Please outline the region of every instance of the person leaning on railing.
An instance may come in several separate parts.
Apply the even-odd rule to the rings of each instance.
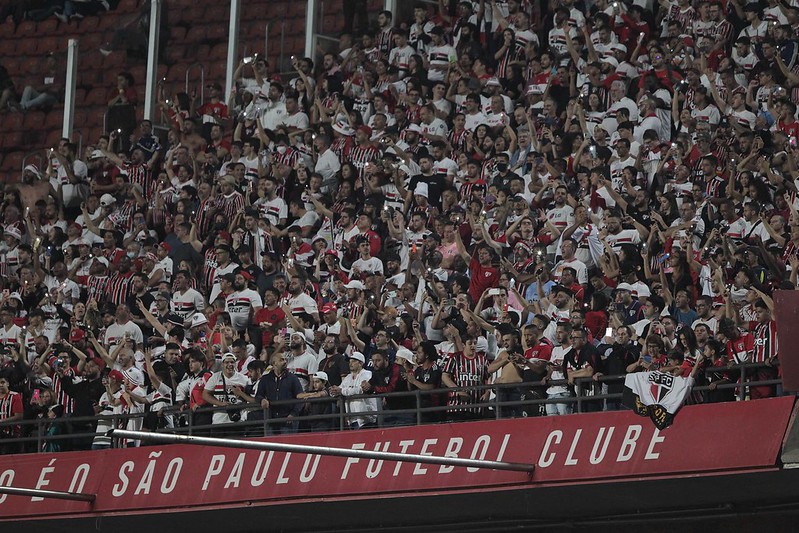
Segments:
[[[267,411],[267,431],[271,434],[297,433],[299,425],[298,418],[303,406],[302,402],[296,401],[303,391],[303,387],[297,376],[287,371],[287,361],[285,355],[281,352],[276,352],[270,358],[271,370],[262,376],[254,397],[255,402]]]

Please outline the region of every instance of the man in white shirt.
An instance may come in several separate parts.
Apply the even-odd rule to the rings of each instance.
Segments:
[[[130,338],[136,342],[139,347],[143,344],[143,334],[138,325],[131,320],[130,310],[125,303],[117,305],[115,316],[115,322],[106,329],[104,340],[105,347],[110,352],[119,344],[123,343],[126,338]]]
[[[472,132],[481,124],[485,124],[487,121],[485,115],[480,110],[481,102],[480,95],[476,93],[471,93],[466,97],[465,104],[465,129]]]
[[[289,134],[298,131],[307,129],[309,125],[309,118],[307,114],[302,111],[299,106],[296,92],[291,92],[285,96],[285,114],[278,120],[278,124],[284,126],[288,129]]]
[[[289,283],[288,290],[290,297],[287,304],[291,310],[292,315],[297,316],[302,313],[307,313],[312,316],[317,323],[319,322],[318,308],[315,300],[304,292],[304,280],[295,274],[291,278]]]
[[[582,262],[576,259],[575,255],[577,248],[577,242],[570,238],[562,240],[561,248],[562,260],[557,263],[552,273],[552,277],[555,282],[559,282],[562,272],[565,267],[572,267],[577,273],[576,279],[578,283],[584,286],[588,283],[588,273],[586,265]]]
[[[189,282],[191,277],[189,272],[183,270],[177,272],[175,278],[175,290],[171,297],[173,312],[185,320],[197,312],[202,312],[205,307],[204,297],[196,290],[189,286]]]
[[[337,185],[336,175],[341,168],[341,163],[335,153],[330,148],[331,142],[329,137],[324,134],[319,134],[314,141],[314,145],[317,155],[314,171],[322,176],[322,185],[321,190],[325,193],[332,193]]]
[[[50,152],[48,160],[48,168],[47,172],[50,177],[50,183],[56,191],[61,188],[64,208],[77,208],[88,194],[88,187],[86,180],[88,168],[84,162],[76,158],[76,146],[72,143],[63,143],[55,150]]]
[[[240,333],[246,330],[250,323],[250,318],[254,316],[263,306],[260,295],[255,291],[249,288],[248,284],[252,282],[252,276],[245,270],[240,270],[235,275],[235,279],[233,284],[234,292],[227,296],[226,301],[226,309],[230,316],[233,329]]]
[[[443,81],[451,63],[457,62],[457,55],[455,49],[446,43],[443,36],[446,30],[441,26],[434,26],[430,32],[431,41],[431,46],[427,49],[427,53],[429,64],[428,79],[431,81]]]
[[[296,375],[302,385],[305,392],[311,391],[311,382],[310,377],[318,371],[318,359],[317,355],[309,345],[303,333],[296,332],[291,334],[289,341],[289,347],[290,351],[287,355],[287,367],[288,371]]]
[[[359,258],[353,262],[351,267],[353,276],[357,278],[363,273],[376,273],[383,274],[383,265],[381,260],[375,257],[372,257],[370,251],[370,243],[368,237],[357,238],[358,246]]]
[[[262,109],[261,122],[264,129],[274,131],[278,126],[282,124],[283,120],[287,113],[286,105],[283,101],[283,88],[281,84],[273,81],[270,85],[268,92],[268,98],[265,104],[260,105]]]
[[[349,359],[350,374],[343,378],[340,387],[333,387],[333,394],[338,393],[345,397],[360,395],[364,394],[363,383],[368,383],[372,376],[371,372],[364,369],[365,361],[364,355],[359,352],[354,352]],[[351,429],[357,429],[376,424],[376,416],[369,413],[374,413],[378,410],[377,398],[347,399],[346,408],[349,415],[355,414],[359,416],[348,416],[348,424]]]
[[[221,407],[231,407],[247,402],[244,390],[248,383],[248,378],[243,374],[236,372],[236,356],[231,353],[225,353],[222,359],[222,371],[213,373],[206,382],[202,394],[203,400],[214,406]],[[237,422],[240,418],[239,410],[235,409],[221,409],[213,413],[213,424],[228,424],[235,421],[229,417],[229,413],[239,414]]]

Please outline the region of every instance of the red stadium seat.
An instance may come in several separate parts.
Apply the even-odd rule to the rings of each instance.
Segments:
[[[84,34],[87,32],[91,32],[95,31],[98,27],[100,18],[93,16],[88,16],[83,19],[79,21],[78,27],[79,27],[80,34]]]
[[[139,0],[121,0],[118,5],[116,9],[116,13],[122,14],[123,13],[131,13],[137,11],[139,6],[140,2]]]
[[[27,36],[36,35],[36,23],[32,21],[22,21],[17,27],[15,33],[17,37],[23,36]]]
[[[5,172],[9,172],[18,176],[21,172],[24,155],[21,151],[15,151],[7,154],[4,158],[2,163],[2,167]]]
[[[17,40],[16,49],[16,54],[22,56],[31,56],[35,55],[37,47],[38,42],[38,38],[31,36],[23,36]]]
[[[223,23],[219,23],[210,25],[207,30],[206,37],[207,41],[227,42],[228,34],[228,29],[227,22]]]
[[[61,129],[63,122],[63,108],[55,109],[47,113],[44,124],[44,127],[49,130],[55,128]]]
[[[38,22],[36,27],[36,31],[38,35],[55,35],[59,33],[59,29],[63,34],[63,24],[61,29],[59,26],[59,22],[56,18],[53,18]]]
[[[23,134],[21,131],[11,132],[5,133],[0,140],[0,146],[5,150],[9,150],[16,149],[22,146]]]
[[[40,56],[44,56],[49,53],[60,53],[65,51],[67,42],[64,38],[52,37],[46,37],[37,39],[37,44],[36,53]]]
[[[229,24],[230,17],[229,14],[230,12],[229,5],[211,5],[206,8],[203,19],[210,22],[215,26],[223,26],[226,32]]]
[[[24,123],[24,127],[26,131],[34,130],[40,128],[44,125],[46,114],[42,111],[30,111],[25,114]]]
[[[195,25],[188,30],[186,38],[187,43],[198,44],[206,39],[206,35],[207,27],[200,25]]]
[[[225,61],[227,57],[228,46],[227,43],[221,43],[214,45],[211,51],[208,55],[208,59],[211,61]]]

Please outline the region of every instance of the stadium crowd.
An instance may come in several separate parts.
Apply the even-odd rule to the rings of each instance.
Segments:
[[[117,413],[142,413],[126,427],[155,429],[177,425],[190,414],[210,425],[269,418],[273,433],[332,428],[328,421],[303,422],[302,415],[331,413],[344,396],[350,428],[413,423],[417,416],[391,412],[415,407],[414,396],[371,396],[388,392],[454,390],[423,395],[422,407],[449,406],[423,416],[427,422],[487,417],[487,409],[471,407],[494,392],[457,388],[497,383],[500,401],[573,398],[577,379],[593,378],[580,394],[621,393],[622,382],[604,378],[655,369],[687,377],[700,364],[697,379],[709,389],[691,396],[690,402],[735,401],[737,375],[727,366],[746,362],[765,363],[747,378],[772,381],[779,373],[773,291],[796,289],[799,241],[797,204],[799,6],[783,0],[585,2],[465,1],[451,6],[442,0],[436,11],[417,4],[411,20],[393,20],[390,11],[377,14],[377,27],[341,35],[339,50],[291,59],[296,73],[279,78],[262,55],[242,58],[231,95],[212,82],[202,102],[192,93],[160,94],[159,105],[170,121],[168,135],[160,139],[146,119],[129,139],[111,131],[80,153],[67,138],[47,152],[47,168],[26,167],[19,183],[5,183],[3,205],[0,412],[4,437],[25,433],[15,420],[45,418],[47,434],[93,429],[94,423],[56,423],[62,419]],[[782,393],[772,384],[748,388],[747,399]],[[69,444],[75,447],[109,447],[110,439],[101,435]],[[622,409],[620,400],[586,402],[584,410]],[[569,414],[572,402],[547,403],[546,415]],[[544,414],[515,405],[502,410],[502,417]],[[119,98],[130,95],[120,72]],[[196,409],[208,405],[221,407],[211,415]],[[63,449],[65,441],[51,441],[48,449]],[[98,433],[112,424],[102,418]]]

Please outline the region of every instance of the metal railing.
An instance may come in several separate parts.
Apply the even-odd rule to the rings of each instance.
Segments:
[[[161,427],[153,431],[193,435],[234,435],[252,437],[295,432],[284,430],[290,424],[297,424],[299,432],[343,430],[351,429],[351,419],[373,418],[374,422],[365,427],[392,427],[402,425],[418,425],[464,419],[457,415],[464,412],[473,412],[475,420],[494,419],[544,415],[544,406],[548,404],[569,404],[575,413],[603,411],[606,401],[621,402],[622,393],[596,393],[596,389],[603,384],[621,381],[625,375],[575,379],[573,384],[574,394],[568,397],[548,398],[539,396],[525,397],[518,400],[500,400],[500,391],[515,389],[529,390],[554,386],[569,386],[567,380],[556,380],[437,389],[351,396],[340,396],[276,402],[270,402],[270,408],[262,409],[259,405],[243,403],[230,407],[203,407],[192,410],[180,407],[170,407],[157,412],[171,422],[172,427]],[[16,445],[26,452],[45,451],[45,444],[80,441],[87,443],[89,439],[104,435],[103,431],[74,431],[50,436],[47,430],[53,422],[46,418],[0,423],[0,435],[6,428],[17,426],[21,428],[22,437],[0,438],[0,452],[9,445]],[[782,383],[781,379],[751,380],[752,371],[768,366],[759,362],[722,367],[707,368],[706,373],[726,372],[738,376],[738,380],[719,385],[712,389],[706,385],[693,387],[693,392],[736,390],[735,400],[746,400],[752,388],[774,387]],[[65,417],[58,420],[65,428],[107,422],[114,428],[124,428],[131,421],[154,415],[146,413],[80,417]],[[271,409],[294,406],[299,402],[308,405],[331,404],[331,413],[316,415],[301,415],[294,417],[270,417]],[[237,422],[221,424],[207,423],[214,413],[223,413],[230,410],[260,414]],[[493,397],[484,401],[450,405],[449,399],[460,391],[483,395],[487,391],[494,393]],[[347,405],[351,400],[376,399],[379,408],[375,411],[348,412]],[[415,405],[402,409],[381,408],[383,401],[411,397]],[[111,447],[120,447],[120,443],[114,441]],[[525,410],[513,412],[513,408]]]
[[[199,99],[200,105],[204,104],[205,78],[205,70],[204,65],[200,62],[195,62],[187,67],[185,74],[185,90],[186,94],[191,94],[190,87],[190,74],[194,69],[199,68],[200,72],[200,88]]]

